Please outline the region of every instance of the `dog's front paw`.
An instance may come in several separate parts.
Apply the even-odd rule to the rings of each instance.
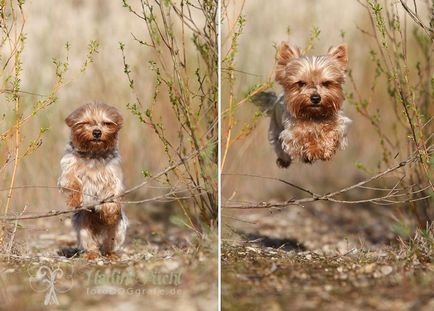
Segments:
[[[112,252],[104,254],[104,256],[107,260],[112,261],[116,261],[120,260],[121,257],[116,253],[115,252]]]
[[[313,164],[313,163],[315,160],[311,157],[310,156],[305,154],[306,155],[301,156],[303,157],[301,158],[304,163],[309,164]]]
[[[99,256],[98,252],[94,251],[85,251],[84,256],[85,259],[91,261],[91,260],[95,260]]]
[[[334,153],[330,150],[329,150],[322,148],[312,147],[306,152],[302,155],[302,160],[304,163],[313,164],[314,162],[319,160],[324,161],[329,161],[332,157]]]
[[[318,144],[313,144],[312,142],[307,148],[303,150],[300,157],[303,162],[308,164],[312,164],[317,161],[320,160],[324,160],[324,155],[325,153],[322,147]]]
[[[276,165],[280,168],[288,168],[290,165],[291,164],[291,160],[284,160],[280,158],[277,158],[276,161]]]

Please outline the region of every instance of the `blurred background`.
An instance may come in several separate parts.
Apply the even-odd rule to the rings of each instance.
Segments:
[[[55,186],[60,172],[59,161],[69,140],[69,130],[64,121],[68,114],[84,103],[90,101],[102,101],[119,109],[125,119],[124,126],[120,133],[119,144],[122,157],[126,188],[130,187],[144,180],[143,170],[154,172],[164,168],[167,164],[159,151],[158,141],[148,127],[141,125],[127,109],[126,104],[133,101],[135,95],[130,91],[124,69],[119,42],[124,42],[128,60],[140,86],[140,95],[146,104],[151,101],[154,79],[146,61],[152,57],[132,41],[131,32],[137,29],[138,35],[146,36],[146,31],[139,30],[142,26],[139,20],[133,17],[122,5],[121,1],[67,1],[59,7],[55,1],[44,1],[32,2],[25,7],[26,23],[25,33],[27,37],[22,57],[22,90],[30,93],[22,97],[22,114],[25,116],[32,112],[34,103],[49,94],[56,80],[56,69],[53,59],[65,60],[67,54],[65,44],[70,43],[69,60],[69,70],[65,77],[66,84],[57,92],[58,100],[23,126],[22,141],[24,147],[37,138],[41,128],[47,129],[39,142],[40,146],[33,152],[21,159],[16,178],[16,185],[44,185]],[[21,211],[23,206],[27,205],[29,210],[37,209],[41,212],[65,207],[56,189],[27,189],[13,194],[13,205],[17,212]],[[89,45],[92,40],[99,42],[98,52],[94,58],[94,62],[81,74],[80,69],[85,61]],[[1,175],[3,188],[7,188],[11,175],[11,165]],[[13,149],[2,148],[2,164]],[[147,195],[148,189],[143,189],[141,195]],[[2,127],[3,132],[9,124],[5,122]],[[1,109],[13,108],[5,104]],[[6,202],[2,192],[2,205]],[[52,10],[46,9],[53,6]]]
[[[270,2],[250,1],[226,1],[225,21],[223,25],[223,56],[228,60],[233,48],[233,33],[239,31],[232,71],[223,65],[223,93],[222,105],[223,117],[222,128],[223,136],[222,149],[225,150],[227,133],[231,129],[232,135],[224,167],[222,182],[222,203],[242,201],[255,202],[282,201],[304,195],[280,182],[236,174],[247,174],[285,179],[318,193],[325,193],[351,185],[389,166],[384,160],[383,148],[384,142],[378,135],[378,129],[372,125],[372,119],[378,118],[379,127],[386,137],[397,142],[390,152],[388,163],[392,164],[407,157],[409,137],[405,127],[400,125],[395,113],[396,106],[385,81],[377,77],[378,69],[374,55],[378,55],[377,43],[371,32],[372,23],[367,10],[365,1],[274,1]],[[282,41],[286,41],[303,49],[308,48],[311,55],[325,54],[330,47],[344,42],[348,45],[349,69],[354,83],[348,78],[344,88],[348,100],[344,104],[343,111],[353,122],[349,134],[349,146],[328,162],[316,162],[313,166],[295,163],[288,169],[279,169],[275,163],[275,154],[267,139],[269,120],[266,116],[258,116],[258,110],[249,100],[243,100],[255,87],[272,79],[275,60],[275,47]],[[384,207],[367,203],[349,206],[320,203],[314,204],[312,212],[300,211],[294,206],[287,209],[300,212],[298,219],[284,219],[289,211],[278,212],[279,216],[271,216],[269,211],[240,211],[223,209],[223,222],[236,227],[248,227],[250,231],[260,230],[261,226],[244,222],[263,217],[263,221],[272,222],[278,219],[285,225],[303,222],[299,219],[316,212],[331,213],[333,206],[343,214],[348,213],[344,223],[349,224],[356,220],[361,227],[351,227],[357,232],[362,227],[374,227],[373,222],[413,222],[403,215],[397,206]],[[417,27],[398,4],[396,11],[402,22],[401,26],[407,35],[404,40],[407,47],[408,79],[417,86],[419,67],[432,66],[424,61],[424,51],[415,39],[414,32]],[[429,24],[430,1],[417,1],[418,14],[425,24]],[[367,118],[357,110],[361,107],[354,103],[358,93],[369,103],[367,110],[374,118]],[[362,199],[375,194],[358,190],[348,193],[347,199]],[[392,5],[390,1],[379,2],[383,7],[382,15],[390,14]],[[358,211],[367,211],[375,216],[364,224]],[[383,185],[396,181],[400,174],[391,174],[382,181]],[[282,88],[275,82],[271,89],[279,94]],[[427,120],[432,114],[432,105],[427,104],[429,113],[423,117]],[[240,22],[236,19],[241,13],[243,29],[238,31]],[[429,92],[429,73],[425,89]],[[228,107],[231,99],[233,93],[233,108]],[[229,82],[229,74],[233,74],[233,84]],[[403,116],[402,108],[398,108],[398,116]],[[233,112],[231,123],[228,110]],[[393,230],[391,223],[385,229]],[[321,213],[312,219],[322,218]],[[433,124],[427,124],[431,131]]]

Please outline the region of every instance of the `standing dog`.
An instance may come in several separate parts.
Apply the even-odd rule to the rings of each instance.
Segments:
[[[299,49],[282,42],[278,50],[275,79],[284,88],[284,93],[278,98],[274,92],[263,92],[253,97],[252,101],[271,117],[269,132],[269,141],[274,147],[277,157],[276,163],[280,168],[287,168],[295,158],[307,163],[312,163],[318,160],[329,160],[340,149],[346,146],[346,136],[351,120],[342,114],[342,107],[344,96],[342,88],[345,78],[345,73],[347,66],[347,45],[340,45],[329,50],[328,54],[319,56],[308,56],[302,55]]]
[[[71,137],[65,153],[60,163],[62,172],[58,184],[66,199],[67,205],[73,209],[88,206],[117,195],[123,191],[123,179],[118,148],[118,132],[122,126],[123,118],[115,108],[102,103],[95,102],[86,104],[75,110],[66,118],[65,122],[71,130]],[[97,205],[87,210],[77,211],[72,218],[73,226],[77,234],[79,252],[85,252],[87,259],[95,259],[99,253],[106,256],[112,256],[121,246],[125,239],[128,222],[119,202],[111,202]]]

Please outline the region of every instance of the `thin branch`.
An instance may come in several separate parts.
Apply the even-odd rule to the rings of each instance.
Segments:
[[[147,184],[152,181],[168,173],[178,167],[184,164],[185,162],[194,158],[199,154],[201,150],[197,150],[186,157],[181,158],[181,160],[165,169],[152,177],[141,183],[115,196],[112,196],[90,204],[81,205],[74,209],[58,210],[54,210],[47,213],[36,215],[18,216],[6,216],[0,217],[0,220],[4,220],[8,221],[15,220],[26,220],[44,218],[53,217],[66,214],[69,214],[84,210],[87,211],[92,211],[94,207],[102,204],[115,202],[120,203],[133,204],[134,202],[127,201],[123,202],[116,201],[117,198],[123,197],[128,194],[139,189]],[[145,202],[154,201],[161,199],[169,194],[169,193],[162,196],[158,196],[153,198],[136,202],[136,204]]]
[[[371,182],[377,180],[414,162],[418,159],[418,150],[405,160],[371,177],[352,185],[333,192],[331,192],[321,195],[316,194],[312,191],[297,186],[297,189],[310,193],[311,197],[296,199],[290,199],[285,202],[258,202],[245,204],[241,204],[232,202],[228,202],[222,205],[222,208],[237,209],[247,209],[280,208],[295,205],[303,205],[301,204],[317,201],[327,201],[346,204],[354,204],[371,202],[376,203],[386,202],[386,200],[402,196],[398,188],[399,182],[385,195],[378,197],[367,199],[349,201],[336,199],[335,197],[339,195],[350,191],[351,190],[362,187]],[[408,200],[394,201],[398,203],[407,202],[411,202],[418,199],[406,199]],[[432,145],[428,150],[431,154],[433,150],[433,146]],[[418,189],[415,193],[422,191]],[[290,185],[294,187],[295,185],[288,183]],[[284,182],[278,179],[274,179],[277,180]]]
[[[417,8],[415,13],[407,6],[403,0],[400,0],[401,4],[410,17],[411,17],[416,24],[417,24],[429,35],[434,33],[434,29],[430,27],[423,24],[417,14]],[[432,40],[434,40],[433,38]]]
[[[280,182],[307,193],[313,196],[318,196],[318,195],[311,191],[307,189],[285,180],[281,179],[282,178],[277,178],[265,176],[256,175],[252,174],[242,174],[226,173],[222,173],[222,175],[229,176],[244,176],[256,178],[266,179],[270,180],[274,180]]]

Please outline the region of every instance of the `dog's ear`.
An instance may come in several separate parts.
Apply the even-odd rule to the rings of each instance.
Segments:
[[[287,64],[292,60],[301,56],[301,52],[299,48],[294,46],[295,47],[291,46],[286,42],[282,42],[278,48],[277,55],[277,64],[276,68],[275,77],[276,81],[277,81],[282,84],[285,79],[286,75],[285,69]]]
[[[348,49],[346,44],[342,44],[335,47],[331,47],[328,51],[328,55],[334,58],[338,63],[343,70],[347,70],[348,58]]]
[[[301,55],[300,49],[299,48],[295,46],[291,46],[286,42],[281,42],[281,43],[278,49],[277,58],[279,64],[285,65],[290,61],[295,58],[299,58]]]
[[[110,106],[107,106],[107,111],[111,120],[119,127],[117,128],[121,128],[123,124],[123,118],[121,114],[119,113],[118,109],[115,108]]]
[[[123,124],[123,118],[121,114],[120,114],[118,110],[116,110],[116,113],[115,122],[118,126],[118,128],[121,128]]]
[[[65,123],[66,123],[68,127],[72,128],[74,125],[78,123],[81,116],[83,112],[83,107],[81,107],[75,110],[65,119]]]

